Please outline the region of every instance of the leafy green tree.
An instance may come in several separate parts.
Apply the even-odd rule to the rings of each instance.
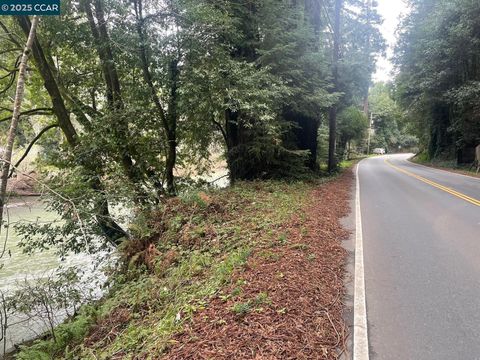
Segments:
[[[396,58],[399,74],[396,80],[399,97],[403,106],[408,112],[409,118],[421,142],[422,147],[430,158],[442,157],[455,158],[460,162],[472,161],[473,147],[480,142],[480,128],[478,118],[479,111],[476,99],[478,95],[479,68],[478,63],[480,49],[478,17],[480,13],[480,6],[479,2],[464,0],[442,1],[410,0],[411,11],[402,24],[402,30]]]
[[[374,85],[370,92],[370,109],[372,113],[373,123],[373,127],[375,134],[372,140],[372,148],[376,147],[383,148],[390,152],[394,152],[404,149],[412,149],[418,145],[418,139],[412,133],[411,125],[408,123],[406,114],[395,99],[395,89],[391,83],[387,83],[379,82]]]
[[[318,168],[318,129],[326,124],[328,115],[333,108],[341,114],[346,109],[362,106],[373,68],[374,58],[382,47],[378,35],[375,2],[347,0],[338,10],[340,35],[336,41],[332,35],[335,1],[305,0],[301,1],[179,0],[164,1],[72,0],[62,6],[62,16],[44,18],[33,43],[31,75],[26,88],[32,101],[22,109],[24,119],[16,146],[26,146],[26,155],[33,144],[43,145],[37,162],[44,171],[42,180],[50,190],[48,206],[61,214],[63,222],[55,227],[27,225],[19,229],[25,236],[24,249],[57,247],[62,254],[70,251],[95,250],[119,243],[130,234],[118,224],[124,219],[112,215],[112,209],[129,208],[133,217],[162,205],[165,198],[181,191],[181,167],[194,165],[200,173],[210,161],[213,148],[223,148],[232,181],[240,179],[300,177]],[[30,30],[30,18],[23,16],[1,21],[0,25],[6,36],[0,39],[2,46],[15,48]],[[16,57],[13,49],[0,55],[4,73],[0,85],[11,93],[10,83],[15,76]],[[8,101],[2,99],[1,127],[9,123]],[[357,125],[355,118],[350,125],[342,118],[342,133]],[[332,71],[336,66],[339,70],[337,80]],[[335,51],[337,65],[332,66]],[[333,145],[338,140],[334,130]]]
[[[357,107],[351,106],[341,112],[338,117],[338,134],[337,134],[339,141],[339,154],[343,155],[342,157],[349,157],[352,142],[361,143],[366,138],[367,130],[369,126],[369,121],[365,113]]]
[[[2,233],[4,222],[3,216],[7,197],[7,184],[11,166],[12,168],[12,156],[15,139],[17,135],[17,130],[20,120],[22,103],[24,99],[25,91],[25,83],[28,60],[29,56],[35,36],[35,34],[39,19],[38,16],[35,16],[26,42],[20,59],[14,101],[10,125],[5,148],[0,155],[0,233]],[[5,247],[0,254],[0,258],[4,256],[5,251]]]
[[[341,113],[345,109],[351,106],[358,107],[363,106],[365,112],[368,113],[368,92],[372,82],[372,77],[375,67],[375,57],[384,52],[384,41],[378,29],[381,19],[377,12],[377,1],[363,1],[353,0],[345,1],[344,5],[336,1],[331,12],[330,18],[334,19],[332,26],[334,36],[332,50],[333,57],[332,64],[333,88],[342,94],[339,100],[330,110],[329,119],[330,134],[329,157],[329,170],[332,171],[336,166],[336,151],[341,157],[344,150],[343,146],[339,146],[338,152],[334,143],[337,139],[338,132],[335,128],[337,113]]]

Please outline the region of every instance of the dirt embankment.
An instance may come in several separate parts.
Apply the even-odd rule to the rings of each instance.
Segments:
[[[347,253],[341,242],[350,236],[339,221],[348,214],[353,180],[353,171],[347,170],[338,178],[292,183],[270,181],[237,183],[235,187],[190,193],[167,202],[161,211],[152,213],[141,229],[146,235],[130,241],[123,251],[128,263],[116,276],[117,281],[108,296],[92,308],[86,308],[76,319],[61,325],[61,333],[76,334],[74,338],[59,343],[48,339],[22,351],[22,358],[37,358],[41,353],[47,358],[62,358],[68,345],[69,351],[80,359],[285,359],[338,359],[345,351],[348,332],[344,317],[345,284]]]
[[[29,173],[25,174],[19,174],[9,179],[7,186],[7,192],[15,196],[36,196],[40,194],[36,189],[36,183],[35,179],[37,175],[34,171],[30,171]]]
[[[303,212],[296,214],[283,228],[285,235],[282,245],[272,247],[266,246],[256,249],[245,270],[235,275],[234,284],[211,302],[206,309],[196,314],[191,322],[187,324],[183,332],[174,338],[173,345],[162,359],[338,359],[345,350],[348,329],[344,321],[344,307],[343,300],[345,293],[344,278],[347,255],[342,243],[350,234],[341,227],[340,219],[348,214],[353,178],[352,170],[348,170],[338,179],[319,186],[311,192],[309,201]]]

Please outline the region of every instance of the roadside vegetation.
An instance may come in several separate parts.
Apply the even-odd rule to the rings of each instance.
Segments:
[[[476,171],[475,167],[472,166],[472,164],[458,164],[456,159],[447,160],[437,159],[429,159],[425,153],[421,153],[409,159],[412,162],[431,167],[446,170],[455,172],[466,175],[480,177],[480,176]]]
[[[370,149],[379,148],[383,148],[387,153],[410,152],[417,153],[419,150],[419,140],[417,136],[413,135],[412,126],[407,114],[397,101],[398,95],[394,83],[387,83],[379,82],[374,84],[370,90],[370,97],[369,97],[373,134]]]
[[[147,358],[173,347],[172,336],[216,297],[228,305],[229,313],[241,318],[268,308],[277,315],[288,310],[287,299],[260,289],[252,299],[220,292],[241,282],[236,273],[248,270],[250,258],[281,263],[287,256],[302,254],[312,277],[325,282],[324,294],[338,294],[326,299],[317,324],[308,324],[304,333],[314,332],[315,325],[325,330],[325,339],[303,337],[322,347],[321,357],[334,358],[343,345],[345,330],[341,318],[344,255],[339,248],[344,235],[336,221],[347,212],[345,199],[351,187],[347,177],[336,184],[340,187],[319,185],[341,173],[351,160],[368,151],[369,90],[376,57],[384,52],[384,42],[377,28],[381,21],[374,1],[341,0],[263,1],[172,0],[166,1],[77,0],[62,2],[62,16],[41,17],[35,32],[36,17],[20,16],[0,18],[0,154],[2,174],[1,206],[7,205],[14,182],[27,177],[48,211],[58,215],[58,222],[31,221],[9,224],[7,207],[0,225],[4,256],[8,256],[8,234],[13,230],[21,239],[18,246],[33,258],[47,251],[62,259],[79,252],[105,257],[110,266],[102,300],[72,290],[70,299],[40,289],[58,284],[59,277],[29,285],[4,296],[0,338],[5,343],[9,327],[7,312],[14,311],[47,321],[46,336],[15,354],[19,358],[123,358],[140,352]],[[206,179],[223,164],[220,176],[228,177],[228,189],[214,191]],[[296,214],[301,218],[290,226],[312,243],[291,241],[286,226]],[[12,112],[15,84],[24,84],[23,103]],[[51,316],[59,307],[67,311],[67,320],[61,325]],[[382,135],[393,148],[401,140],[392,139],[404,128],[400,120],[393,136]],[[27,43],[24,59],[25,79],[19,76],[19,56]],[[273,282],[282,280],[269,271],[263,280]],[[76,277],[62,279],[75,290]],[[40,309],[34,314],[28,313],[29,301]],[[315,267],[325,261],[333,273]],[[303,289],[319,299],[318,289]],[[317,225],[318,234],[314,236],[308,226]],[[292,274],[301,275],[299,268],[292,268]],[[376,119],[379,123],[383,117],[379,110]],[[293,278],[284,283],[293,287]]]
[[[395,82],[395,87],[402,108],[406,110],[412,128],[420,140],[420,149],[422,153],[418,160],[431,162],[448,167],[455,166],[470,166],[475,158],[475,147],[480,144],[480,124],[478,98],[480,89],[479,85],[480,75],[479,59],[480,49],[480,35],[478,18],[480,14],[480,2],[465,0],[432,1],[427,0],[410,1],[411,11],[401,24],[400,37],[396,52],[396,62],[399,72]]]
[[[214,340],[216,328],[232,324],[253,314],[270,313],[271,320],[261,322],[266,326],[278,316],[288,320],[292,315],[301,323],[305,321],[289,307],[295,299],[285,300],[292,295],[288,291],[276,294],[271,285],[278,281],[285,288],[303,289],[313,279],[304,268],[297,274],[294,268],[302,259],[319,273],[315,288],[322,289],[321,299],[333,306],[331,315],[339,328],[332,328],[325,312],[324,335],[325,358],[334,358],[340,341],[335,341],[335,330],[340,331],[343,339],[346,335],[342,308],[344,251],[341,244],[346,235],[339,225],[339,218],[347,214],[351,174],[349,169],[345,171],[341,185],[338,178],[290,183],[276,181],[240,183],[229,189],[206,191],[193,191],[168,201],[165,211],[150,214],[143,223],[136,223],[131,226],[136,229],[132,240],[121,250],[123,261],[110,280],[106,296],[101,300],[81,308],[76,317],[54,329],[55,337],[49,336],[26,347],[17,355],[18,359],[80,358],[85,359],[130,358],[159,357],[184,342],[173,337],[202,317],[206,309],[213,311],[220,302],[229,316],[208,320],[212,332],[196,338],[202,342]],[[296,307],[318,307],[317,300],[305,297]],[[252,269],[265,288],[259,287],[248,274]],[[262,266],[270,263],[277,274],[269,274]],[[222,348],[211,354],[217,358],[222,358]],[[245,341],[243,346],[255,348],[253,341]],[[282,261],[288,261],[290,269],[282,269]],[[312,207],[323,209],[316,214],[308,210]],[[321,265],[329,261],[329,270],[323,269]],[[330,192],[327,186],[337,188],[337,192]],[[281,294],[283,299],[271,299]],[[327,246],[336,246],[333,252]],[[315,228],[320,222],[324,223],[321,227]]]

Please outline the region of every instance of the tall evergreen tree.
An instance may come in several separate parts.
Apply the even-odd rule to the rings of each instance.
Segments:
[[[458,162],[473,162],[473,149],[480,141],[480,127],[478,102],[480,73],[479,68],[480,40],[480,30],[478,20],[480,12],[480,3],[466,0],[442,1],[416,0],[410,2],[411,11],[402,24],[402,30],[397,52],[396,63],[400,73],[396,80],[400,101],[408,111],[410,119],[425,151],[430,158],[444,157],[449,158],[456,158]]]

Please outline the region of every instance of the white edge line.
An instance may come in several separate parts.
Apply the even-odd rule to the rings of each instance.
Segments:
[[[410,160],[413,159],[414,156],[407,158],[406,161],[411,164],[415,166],[423,167],[427,168],[431,170],[435,170],[443,172],[454,175],[457,175],[480,181],[480,178],[478,177],[473,176],[455,172],[443,169],[437,168],[430,166],[425,165],[413,162],[413,161]]]
[[[361,161],[356,166],[356,195],[355,199],[356,221],[355,254],[354,306],[354,326],[353,349],[353,360],[369,360],[368,330],[367,323],[366,299],[364,269],[363,246],[362,221],[361,218],[360,195],[359,168]]]

